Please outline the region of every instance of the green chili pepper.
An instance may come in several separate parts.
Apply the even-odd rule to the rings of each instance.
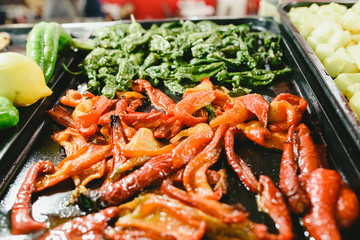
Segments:
[[[59,53],[67,53],[71,49],[76,48],[82,50],[92,50],[93,48],[92,44],[84,43],[80,42],[74,39],[64,30],[60,24],[53,22],[40,22],[33,27],[29,34],[26,46],[26,55],[32,59],[40,66],[43,71],[45,77],[46,83],[48,83],[53,74],[58,54]]]
[[[14,107],[12,103],[8,98],[2,97],[0,95],[0,130],[14,126],[19,122],[19,113],[16,107]]]

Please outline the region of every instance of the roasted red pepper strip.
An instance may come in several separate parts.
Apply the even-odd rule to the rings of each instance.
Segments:
[[[106,180],[103,184],[103,186],[108,184],[112,181],[117,181],[120,176],[118,176],[115,178],[110,178],[114,172],[118,168],[127,161],[127,158],[122,154],[122,150],[128,142],[126,135],[125,135],[122,123],[117,115],[112,115],[114,116],[111,116],[112,121],[111,124],[112,150],[113,159],[112,162],[112,167],[108,176]]]
[[[299,214],[304,213],[306,209],[310,206],[310,201],[307,195],[305,190],[303,189],[297,174],[298,168],[296,159],[294,146],[296,142],[294,134],[296,126],[294,124],[289,128],[288,133],[287,140],[284,145],[283,153],[280,168],[280,180],[279,185],[281,190],[285,195],[288,201],[290,208],[294,213]]]
[[[299,155],[298,162],[298,164],[300,172],[300,178],[303,183],[303,187],[305,187],[306,183],[307,180],[310,174],[315,170],[320,167],[321,162],[318,154],[317,147],[314,143],[311,136],[309,129],[304,124],[300,124],[297,128],[296,130],[299,141],[298,149],[297,151]]]
[[[267,126],[268,116],[270,105],[263,97],[262,95],[258,94],[246,94],[248,95],[241,96],[240,99],[243,104],[247,110],[248,110],[252,113],[255,114],[258,119],[263,125],[265,127]]]
[[[279,231],[279,239],[284,240],[289,240],[293,239],[292,222],[289,211],[280,191],[276,187],[270,178],[262,174],[259,179],[258,194],[257,199],[258,207],[264,212],[268,213],[271,217],[275,223]]]
[[[41,240],[66,239],[89,239],[100,240],[104,239],[104,230],[108,227],[108,223],[112,218],[116,218],[119,213],[118,207],[110,207],[96,213],[87,215],[83,217],[79,217],[62,224],[55,228],[49,231],[46,235],[41,238]]]
[[[285,141],[287,136],[286,132],[272,132],[270,131],[259,122],[254,120],[255,121],[250,121],[250,122],[237,124],[237,127],[241,128],[241,129],[247,138],[261,146],[265,147],[266,148],[273,148],[281,150],[283,149],[283,145]]]
[[[241,97],[238,97],[230,99],[225,105],[224,108],[225,111],[222,114],[217,116],[215,119],[211,120],[209,124],[211,127],[215,127],[220,125],[231,124],[236,124],[241,123],[248,119],[250,113],[245,107],[241,100]]]
[[[122,202],[137,193],[141,190],[155,182],[164,178],[169,175],[173,171],[172,164],[172,157],[170,153],[153,157],[140,168],[136,170],[128,175],[120,179],[119,181],[110,183],[102,186],[100,190],[102,193],[102,199],[106,204],[111,205],[116,205]]]
[[[11,222],[12,234],[16,235],[32,233],[46,228],[46,224],[44,223],[37,222],[31,218],[30,214],[31,196],[35,189],[35,185],[36,179],[39,173],[44,173],[49,172],[54,170],[54,167],[52,163],[48,161],[39,161],[32,166],[28,172],[23,183],[20,188],[17,194],[15,203],[11,211]]]
[[[189,193],[177,188],[172,185],[170,180],[164,180],[161,189],[164,193],[171,197],[179,200],[186,204],[199,209],[204,212],[219,219],[225,223],[239,223],[246,219],[247,219],[248,213],[244,211],[242,207],[238,205],[239,206],[232,206],[222,203],[221,203],[216,200],[209,199],[200,195],[196,193]]]
[[[200,84],[199,84],[192,88],[187,88],[184,93],[184,97],[187,94],[194,92],[196,92],[208,90],[213,90],[213,86],[212,82],[211,82],[209,77],[206,77],[201,80]]]
[[[174,116],[172,116],[159,126],[154,132],[154,136],[158,138],[164,138],[169,139],[173,137],[178,133],[180,132],[184,125]]]
[[[189,192],[197,192],[200,196],[213,198],[219,200],[223,193],[216,194],[210,186],[207,179],[206,173],[209,168],[217,161],[220,155],[221,151],[223,147],[223,138],[228,127],[227,125],[221,125],[216,131],[214,136],[210,143],[195,157],[186,165],[183,177],[183,181],[185,189]]]
[[[225,150],[227,158],[229,164],[232,168],[237,174],[239,178],[247,188],[249,188],[252,192],[257,193],[258,183],[258,182],[253,174],[251,170],[241,158],[241,157],[236,154],[235,151],[234,146],[234,142],[235,134],[240,133],[242,133],[240,129],[235,127],[230,127],[227,131],[226,130],[224,142],[225,140]]]
[[[151,84],[147,81],[146,80],[138,79],[133,82],[134,85],[133,88],[134,91],[141,92],[145,91],[149,98],[152,104],[161,109],[165,110],[168,114],[172,114],[175,105],[174,101],[170,98],[164,93],[161,90],[153,88]]]
[[[81,134],[80,134],[78,130],[73,128],[66,128],[65,130],[54,133],[52,137],[54,140],[64,147],[67,156],[70,156],[74,154],[80,149],[84,146],[88,144],[87,139]]]
[[[326,239],[336,240],[341,238],[336,222],[335,215],[334,217],[337,199],[339,192],[341,180],[341,176],[337,171],[319,168],[312,172],[308,180],[306,189],[311,201],[311,212],[303,217],[303,222],[311,237],[317,240]]]
[[[125,122],[126,124],[134,126],[134,125],[139,123],[141,124],[152,123],[158,120],[162,120],[160,119],[164,116],[164,112],[160,112],[154,109],[152,109],[150,113],[136,112],[126,113],[120,114],[120,116],[121,120]]]
[[[169,144],[165,146],[160,148],[154,149],[136,149],[134,150],[127,148],[122,149],[121,152],[124,156],[129,157],[133,157],[144,156],[144,155],[148,156],[152,156],[159,155],[171,152],[177,145],[178,144]]]
[[[302,115],[305,110],[307,106],[307,101],[301,97],[297,96],[287,93],[283,93],[276,96],[273,100],[270,105],[269,117],[268,121],[270,124],[269,126],[270,130],[275,132],[280,131],[286,131],[293,124],[297,125],[301,122]]]
[[[182,100],[177,103],[173,111],[174,114],[177,118],[179,120],[185,125],[190,127],[200,123],[204,123],[207,121],[207,117],[196,117],[192,115],[193,113],[202,108],[210,104],[216,98],[214,90],[206,90],[204,91],[194,92],[186,94],[186,95]]]
[[[85,99],[88,98],[79,92],[75,90],[71,89],[70,89],[66,91],[66,95],[60,98],[60,103],[62,103],[64,105],[71,107],[75,107]],[[91,96],[94,97],[94,95]],[[87,96],[89,96],[88,94]]]
[[[209,128],[204,128],[204,130],[196,133],[188,137],[183,141],[174,149],[172,153],[173,155],[173,167],[176,169],[181,167],[188,163],[191,159],[195,157],[198,152],[204,147],[204,145],[211,141],[211,140],[213,136],[213,131]]]
[[[144,103],[142,99],[136,99],[132,101],[131,101],[129,105],[126,110],[128,112],[135,112],[137,108],[141,107]]]
[[[111,145],[96,145],[90,144],[83,147],[75,154],[69,156],[59,163],[57,167],[56,166],[56,171],[52,174],[48,174],[37,179],[36,190],[39,191],[54,185],[68,178],[78,174],[80,172],[92,166],[92,165],[105,159],[111,154]]]
[[[115,226],[140,228],[172,236],[178,239],[201,240],[206,230],[207,225],[200,214],[191,212],[194,209],[166,196],[161,196],[153,194],[146,194],[148,195],[141,196],[126,204],[119,206],[121,212],[123,207],[126,213],[122,216],[121,216],[115,224]]]
[[[111,117],[113,115],[115,115],[115,110],[111,110],[113,111],[110,111],[102,115],[99,119],[98,124],[101,125],[105,125],[110,124],[111,120],[110,116]]]
[[[88,128],[98,123],[99,120],[102,115],[114,102],[103,96],[96,98],[96,102],[94,103],[93,110],[90,111],[86,113],[80,114],[82,115],[77,115],[74,119],[78,127],[84,128]]]
[[[342,183],[339,192],[336,207],[335,215],[339,228],[348,228],[352,226],[358,218],[359,216],[359,202],[356,195],[351,189],[349,186],[347,186],[343,181]]]
[[[55,105],[51,110],[47,111],[47,112],[52,119],[56,122],[60,124],[65,127],[77,128],[76,127],[76,125],[70,113],[64,108],[59,105]]]
[[[115,224],[117,226],[143,228],[172,235],[178,239],[201,239],[204,234],[206,235],[202,238],[218,239],[246,239],[250,240],[261,239],[267,235],[267,229],[265,225],[261,224],[256,224],[244,218],[240,223],[224,223],[219,219],[203,212],[196,208],[187,205],[165,195],[146,194],[140,196],[132,201],[119,207],[121,212],[122,207],[125,213]]]

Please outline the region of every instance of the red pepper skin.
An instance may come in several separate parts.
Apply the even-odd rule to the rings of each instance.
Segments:
[[[131,101],[129,105],[126,110],[128,112],[135,112],[137,108],[141,107],[144,103],[142,99],[136,99],[132,101]]]
[[[247,110],[255,114],[258,119],[263,125],[265,127],[267,126],[268,116],[270,105],[263,97],[262,95],[258,94],[248,94],[240,97],[241,101]]]
[[[319,156],[317,149],[317,147],[314,143],[311,136],[310,131],[304,124],[300,124],[297,128],[297,136],[299,140],[298,151],[299,153],[298,164],[300,172],[300,178],[304,187],[306,186],[306,182],[310,174],[315,170],[320,167],[321,162]]]
[[[174,116],[172,116],[159,126],[154,132],[154,136],[157,138],[161,138],[170,139],[180,132],[184,125]]]
[[[94,105],[94,110],[91,111],[87,113],[85,113],[76,117],[75,120],[76,123],[79,128],[88,128],[95,124],[97,124],[101,116],[105,111],[109,107],[113,104],[115,104],[110,100],[103,96],[102,96],[97,99],[97,100]]]
[[[81,148],[77,153],[67,157],[57,165],[55,173],[45,175],[38,178],[36,184],[36,190],[39,191],[52,186],[68,178],[78,174],[78,173],[87,169],[96,163],[101,161],[107,158],[111,153],[111,145],[100,145],[88,144]]]
[[[294,147],[295,143],[294,134],[296,126],[293,125],[289,128],[288,133],[287,140],[284,145],[283,153],[280,168],[280,178],[279,185],[281,190],[287,198],[290,208],[294,213],[299,214],[304,213],[306,209],[310,206],[310,201],[305,191],[302,187],[299,179],[297,173],[298,166],[295,157]]]
[[[199,209],[204,212],[219,219],[220,220],[225,223],[239,223],[248,218],[248,212],[243,211],[242,207],[238,206],[232,206],[218,202],[217,200],[209,199],[200,195],[196,193],[192,193],[186,192],[182,190],[171,185],[171,181],[168,179],[163,181],[161,189],[164,193],[171,197],[179,200],[186,204],[194,207]]]
[[[223,146],[223,137],[228,127],[227,125],[221,125],[216,131],[214,136],[210,143],[197,155],[186,165],[183,177],[183,181],[185,189],[189,192],[197,192],[199,195],[219,200],[223,194],[221,192],[219,193],[213,191],[208,182],[206,174],[207,170],[217,161],[221,153]]]
[[[284,200],[281,193],[269,177],[262,174],[259,179],[258,194],[257,198],[258,206],[261,210],[268,213],[274,221],[278,227],[279,233],[278,239],[285,240],[289,240],[293,239],[292,221],[291,220],[290,213]]]
[[[185,125],[190,127],[200,123],[204,123],[207,121],[207,117],[196,117],[192,115],[193,113],[202,108],[210,104],[216,98],[215,91],[213,90],[206,90],[204,91],[194,92],[186,94],[184,98],[176,104],[176,105],[173,111],[174,115]]]
[[[341,175],[335,171],[322,168],[318,168],[311,174],[307,183],[307,187],[306,189],[311,201],[311,212],[303,217],[303,222],[310,235],[316,240],[321,240],[326,239],[337,240],[341,238],[336,222],[335,216],[334,215],[341,182]]]
[[[342,183],[339,192],[336,207],[335,215],[339,228],[348,228],[352,226],[358,218],[359,216],[359,203],[358,199],[356,195],[349,186],[343,182]]]
[[[269,118],[269,126],[270,130],[274,132],[281,131],[286,131],[293,124],[297,125],[300,123],[303,113],[307,107],[307,102],[304,98],[287,93],[283,93],[276,96],[273,100],[270,105]]]
[[[48,161],[39,161],[32,166],[28,172],[22,185],[21,186],[17,195],[15,203],[11,211],[11,220],[12,234],[17,235],[23,234],[27,234],[42,230],[46,228],[46,224],[44,223],[37,222],[31,218],[30,214],[31,196],[35,189],[35,182],[38,174],[53,171],[54,167],[52,163]]]
[[[251,170],[241,158],[241,157],[236,154],[235,151],[234,146],[234,142],[235,134],[240,133],[242,133],[240,129],[235,127],[230,127],[225,134],[225,150],[227,158],[229,164],[236,173],[245,186],[252,191],[252,192],[257,193],[258,182],[253,174]]]
[[[169,114],[172,114],[175,106],[175,102],[164,93],[161,90],[153,88],[151,84],[147,81],[146,80],[138,79],[133,82],[134,86],[133,85],[133,90],[137,92],[143,92],[145,91],[149,98],[152,104],[164,110]]]
[[[152,109],[150,113],[136,112],[124,113],[120,114],[120,117],[122,121],[129,125],[135,125],[135,123],[145,124],[154,122],[160,119],[164,116],[164,112],[160,112],[155,110],[156,109]]]
[[[113,160],[111,162],[111,169],[109,173],[107,178],[103,184],[104,185],[106,185],[113,181],[117,181],[120,177],[121,176],[117,176],[115,179],[111,179],[113,172],[123,164],[127,161],[127,158],[121,153],[122,149],[128,142],[128,141],[124,132],[123,126],[122,123],[117,115],[115,115],[111,117],[112,120],[111,125],[111,129],[112,145],[111,143]]]
[[[48,115],[56,122],[65,127],[77,128],[77,127],[70,113],[64,108],[59,105],[57,105],[52,108],[52,109],[47,111]]]
[[[104,239],[103,232],[108,226],[108,222],[113,218],[117,217],[119,213],[118,207],[110,207],[96,213],[87,215],[83,217],[79,217],[69,221],[51,230],[44,236],[39,240],[66,239],[70,240],[75,239],[89,239],[100,240]]]
[[[245,108],[244,104],[242,102],[241,97],[237,97],[235,98],[229,99],[225,105],[223,106],[224,112],[217,116],[212,120],[211,120],[209,124],[211,127],[215,127],[220,125],[231,124],[236,124],[241,123],[247,120],[251,114],[251,112]]]
[[[188,137],[183,141],[174,149],[172,153],[173,155],[173,166],[176,170],[177,169],[185,165],[186,164],[200,152],[205,145],[211,141],[213,135],[213,131],[209,128],[205,130],[194,134]]]
[[[164,178],[174,171],[172,167],[172,159],[171,152],[167,154],[159,155],[152,158],[141,167],[128,175],[120,179],[119,181],[110,183],[102,186],[100,190],[102,193],[102,200],[105,204],[110,205],[116,205],[122,202],[153,183]]]

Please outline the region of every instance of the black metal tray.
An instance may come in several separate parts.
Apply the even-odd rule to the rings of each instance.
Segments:
[[[281,23],[280,27],[283,33],[294,46],[293,51],[304,59],[304,60],[308,65],[315,76],[313,80],[319,83],[317,87],[320,93],[328,98],[329,102],[328,104],[332,105],[336,112],[332,117],[332,121],[338,132],[343,142],[347,147],[348,151],[353,157],[355,166],[360,166],[360,121],[349,105],[345,97],[338,88],[332,78],[328,73],[323,65],[310,46],[289,19],[288,14],[292,7],[308,7],[314,3],[321,5],[329,4],[331,2],[308,2],[289,2],[281,4],[278,9],[281,17]],[[355,3],[353,2],[336,2],[349,8]]]
[[[59,130],[58,126],[46,116],[45,111],[53,106],[68,88],[76,88],[83,82],[83,78],[76,76],[71,76],[58,67],[52,82],[53,95],[40,102],[28,111],[32,113],[28,115],[22,132],[15,132],[17,140],[7,146],[3,155],[3,144],[1,148],[0,161],[2,165],[0,174],[3,178],[0,188],[0,239],[36,239],[37,235],[31,235],[19,237],[11,236],[9,226],[9,213],[14,202],[16,194],[29,168],[38,160],[49,160],[56,164],[62,160],[59,150],[60,146],[51,139],[53,132]],[[334,123],[333,119],[336,115],[336,111],[330,103],[328,98],[321,93],[317,81],[312,81],[316,76],[314,72],[304,60],[296,53],[292,52],[293,47],[289,41],[289,37],[283,36],[282,43],[285,63],[295,71],[288,79],[275,82],[269,87],[258,91],[269,100],[283,92],[287,92],[302,96],[308,101],[308,108],[304,115],[303,120],[311,130],[313,138],[317,144],[326,144],[329,163],[331,167],[341,172],[345,179],[359,196],[360,190],[360,175],[358,169],[354,164],[356,157],[350,154],[347,143],[341,137],[345,127],[338,128],[339,121]],[[77,206],[65,205],[71,196],[72,187],[71,182],[65,182],[33,196],[32,215],[37,220],[48,219],[53,227],[61,219],[68,219],[83,214]],[[243,143],[236,146],[237,151],[246,161],[250,162],[255,175],[266,174],[274,180],[277,184],[279,179],[279,169],[282,152],[280,151],[262,148],[252,143]],[[256,203],[255,196],[242,185],[237,176],[225,163],[229,185],[228,193],[222,200],[230,204],[239,203],[243,204],[250,213],[250,220],[265,223],[271,231],[276,232],[274,224],[267,214],[258,212]],[[232,18],[228,19],[212,19],[219,24],[234,24],[251,23],[254,29],[271,31],[275,33],[281,33],[278,25],[271,20],[259,18]],[[81,36],[88,36],[91,31],[88,24],[79,24],[75,27],[70,24],[65,26],[75,34],[80,34],[73,29],[79,29]],[[64,60],[70,69],[74,69],[84,56],[78,53]],[[343,238],[347,239],[360,232],[360,220],[350,229],[342,232]],[[297,239],[305,239],[304,230],[299,223],[299,219],[294,217],[294,229]],[[8,31],[14,34],[20,32],[23,36],[31,29],[26,27],[22,30],[9,28]],[[150,21],[141,23],[147,28],[154,23],[163,23]],[[17,48],[24,49],[25,40],[23,40]],[[219,165],[226,162],[223,155]],[[101,26],[110,23],[103,23],[96,26]]]

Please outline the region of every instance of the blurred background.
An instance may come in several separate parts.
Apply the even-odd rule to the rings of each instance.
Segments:
[[[277,17],[277,7],[279,3],[294,0],[0,0],[0,24],[29,23],[34,23],[42,20],[49,21],[55,21],[60,23],[104,21],[109,21],[123,19],[128,19],[132,13],[137,20],[150,19],[159,19],[173,17],[207,17],[211,16],[224,17],[243,17],[246,15],[254,15]],[[314,0],[321,1],[331,2],[331,0]],[[355,0],[343,0],[346,1],[357,1]]]
[[[102,21],[107,21],[123,19],[128,19],[132,13],[137,20],[148,19],[159,19],[171,17],[193,17],[216,16],[229,16],[240,17],[246,15],[256,15],[259,10],[260,0],[0,0],[0,24],[27,23],[32,23],[44,20],[48,21],[67,22]],[[272,0],[266,0],[271,2]]]

